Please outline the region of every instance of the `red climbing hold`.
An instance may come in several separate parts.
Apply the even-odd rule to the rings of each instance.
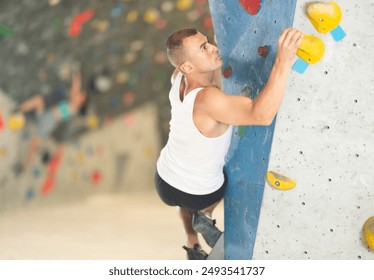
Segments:
[[[41,189],[41,193],[45,195],[49,193],[53,188],[55,183],[55,177],[52,175],[48,175],[47,177],[42,184]]]
[[[242,6],[248,13],[252,15],[256,15],[258,12],[260,8],[261,4],[261,0],[239,0],[239,1]]]
[[[268,55],[268,46],[262,46],[258,48],[258,52],[260,56],[265,57]]]
[[[203,26],[208,29],[212,28],[213,26],[212,18],[209,16],[208,16],[204,18],[203,22]]]
[[[92,184],[96,185],[96,184],[100,183],[100,182],[102,179],[102,175],[100,171],[96,170],[95,170],[91,173],[90,178],[90,180]]]
[[[223,74],[224,78],[226,78],[230,77],[232,73],[232,69],[231,66],[227,66],[229,67],[225,68]]]
[[[54,175],[57,171],[59,167],[62,160],[63,152],[63,147],[58,147],[57,151],[56,151],[51,160],[48,164],[48,172]]]
[[[47,176],[42,184],[41,189],[41,193],[44,194],[48,194],[53,188],[55,184],[55,176],[62,160],[63,152],[63,147],[61,146],[59,147],[58,147],[56,151],[48,165],[48,172]]]
[[[0,111],[0,133],[5,127],[5,122],[3,117]]]
[[[94,15],[95,11],[91,9],[89,10],[87,10],[75,16],[72,20],[69,31],[69,36],[72,37],[76,37],[81,33],[82,29],[82,25],[87,21]]]

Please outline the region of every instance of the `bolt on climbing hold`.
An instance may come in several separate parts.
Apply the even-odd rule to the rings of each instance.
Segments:
[[[5,127],[5,122],[1,112],[0,113],[0,133]]]
[[[310,64],[314,64],[321,60],[324,55],[325,51],[325,46],[323,41],[319,38],[313,35],[303,34],[303,39],[297,51],[297,55],[299,58],[295,63],[292,68],[295,71],[301,74],[303,74]]]
[[[346,35],[342,28],[341,28],[339,24],[342,18],[342,12],[338,4],[334,2],[314,2],[307,5],[307,9],[306,10],[308,18],[319,33],[326,33],[330,32],[330,33],[335,41],[339,41],[343,39]]]
[[[15,34],[15,33],[16,32],[11,29],[1,24],[0,25],[0,36],[9,37]]]
[[[231,66],[229,66],[225,68],[223,74],[224,78],[228,78],[230,77],[232,73],[232,69]]]
[[[14,131],[20,130],[24,127],[26,120],[25,121],[25,116],[21,113],[17,113],[12,115],[9,120],[9,129],[13,130]]]
[[[256,15],[259,11],[261,4],[261,0],[239,0],[240,3],[243,8],[251,15]]]
[[[73,18],[70,25],[68,33],[69,33],[69,36],[73,38],[78,36],[81,33],[83,24],[92,18],[95,13],[95,10],[91,9],[85,11],[80,13]]]
[[[267,57],[268,53],[268,46],[260,46],[258,49],[258,51],[259,55],[263,57]]]
[[[364,224],[363,228],[364,236],[366,242],[370,249],[374,251],[374,216],[369,217]]]
[[[288,177],[282,175],[278,173],[272,171],[268,171],[266,175],[266,178],[269,184],[273,187],[279,190],[288,190],[293,188],[296,186],[296,182],[292,179]]]

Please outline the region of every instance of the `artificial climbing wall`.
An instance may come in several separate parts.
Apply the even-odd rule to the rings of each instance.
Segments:
[[[212,38],[213,32],[207,0],[156,0],[152,1],[140,0],[83,1],[61,0],[38,1],[34,0],[16,1],[0,1],[0,41],[2,46],[0,56],[0,211],[35,205],[48,204],[79,198],[91,193],[100,192],[148,190],[152,189],[155,164],[160,148],[166,141],[170,111],[168,96],[171,74],[173,70],[166,57],[165,44],[168,35],[177,29],[188,26],[197,28]],[[26,168],[20,168],[20,164],[25,158],[33,138],[37,135],[38,120],[33,112],[26,113],[25,123],[13,121],[12,114],[22,102],[37,94],[43,96],[47,110],[68,97],[72,71],[78,68],[82,71],[82,87],[88,94],[88,103],[78,116],[63,122],[42,142]]]
[[[254,254],[254,259],[374,259],[374,254],[363,241],[362,228],[365,220],[374,215],[374,183],[372,166],[374,162],[374,112],[371,107],[374,103],[373,87],[374,83],[374,64],[370,49],[374,42],[373,32],[369,29],[374,23],[374,1],[337,1],[341,8],[343,15],[340,25],[347,35],[343,40],[335,43],[330,33],[319,34],[305,15],[305,5],[310,2],[298,0],[295,13],[294,26],[307,34],[316,35],[324,41],[326,49],[323,59],[316,64],[310,65],[303,75],[291,71],[287,92],[278,116],[269,165],[269,169],[279,172],[296,180],[298,186],[288,191],[280,191],[267,186],[265,190]]]
[[[306,16],[306,4],[311,1],[298,0],[296,4],[295,17],[293,25],[305,34],[312,34],[322,39],[326,48],[324,58],[317,63],[309,66],[303,75],[291,70],[285,98],[277,117],[268,169],[296,179],[297,187],[287,191],[275,190],[266,183],[252,259],[374,259],[374,254],[363,241],[362,228],[365,220],[374,215],[374,183],[372,167],[374,160],[374,129],[374,113],[371,107],[374,102],[372,90],[374,83],[374,66],[370,51],[374,40],[370,28],[373,24],[374,3],[370,1],[338,1],[343,14],[340,26],[347,35],[340,41],[333,40],[330,33],[319,34]],[[237,10],[232,10],[232,19],[238,20]],[[244,53],[236,58],[241,61],[248,54]],[[242,172],[253,172],[240,167]],[[231,75],[235,76],[234,67]],[[215,33],[222,31],[216,28]],[[264,6],[267,1],[262,1]],[[238,26],[239,31],[243,26]]]
[[[266,84],[275,59],[277,42],[279,35],[286,27],[292,25],[296,0],[290,0],[281,2],[241,1],[217,1],[210,1],[211,12],[219,48],[224,61],[223,70],[224,74],[223,85],[223,90],[230,94],[246,96],[253,99],[260,93]],[[267,169],[275,122],[275,119],[271,126],[249,126],[235,127],[234,130],[225,168],[227,176],[227,187],[225,195],[225,223],[224,250],[225,259],[248,259],[252,258],[265,181],[265,176]]]

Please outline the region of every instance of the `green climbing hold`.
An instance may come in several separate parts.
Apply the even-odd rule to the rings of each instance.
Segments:
[[[15,34],[15,32],[9,28],[1,24],[0,25],[0,35],[6,37],[7,37],[11,36]]]

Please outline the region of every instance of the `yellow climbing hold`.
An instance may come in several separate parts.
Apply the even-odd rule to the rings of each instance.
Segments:
[[[325,46],[322,40],[316,36],[312,35],[303,34],[303,39],[297,51],[297,55],[302,59],[308,63],[313,64],[321,60],[324,55],[325,51]]]
[[[129,73],[126,71],[120,71],[120,72],[116,74],[116,81],[118,84],[122,84],[126,83],[129,79]]]
[[[176,5],[179,10],[183,11],[187,10],[192,6],[192,2],[194,1],[191,0],[178,0]]]
[[[145,22],[150,23],[148,24],[153,24],[158,18],[159,20],[160,15],[159,11],[157,9],[153,8],[149,8],[145,13],[143,18]]]
[[[272,171],[268,171],[266,177],[269,184],[273,187],[280,190],[288,190],[293,188],[296,186],[296,182],[292,179],[284,176],[278,173]]]
[[[339,24],[341,20],[342,16],[342,12],[338,4],[334,2],[311,2],[307,7],[307,15],[311,22],[318,32],[323,33],[327,33],[336,28]]]
[[[132,10],[128,13],[127,17],[127,21],[131,23],[136,21],[138,17],[138,12],[136,10]]]
[[[370,249],[374,251],[374,216],[370,216],[372,217],[368,218],[363,227],[364,235],[365,240]]]
[[[85,163],[86,159],[85,154],[83,152],[79,152],[76,156],[76,161],[81,164]]]
[[[15,131],[20,130],[24,127],[25,123],[25,118],[23,114],[19,113],[12,115],[9,120],[9,127],[10,129]]]
[[[110,25],[108,21],[104,20],[96,20],[94,21],[93,21],[91,25],[92,25],[92,27],[98,31],[103,32],[107,31]]]
[[[91,115],[89,116],[88,116],[86,121],[87,125],[89,128],[90,129],[96,129],[98,127],[99,123],[99,118],[95,115]]]

